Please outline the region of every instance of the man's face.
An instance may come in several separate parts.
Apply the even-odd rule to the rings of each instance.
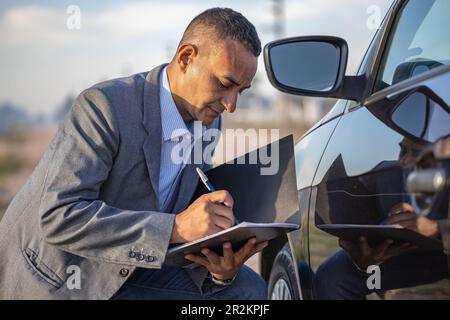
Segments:
[[[182,94],[183,104],[191,119],[202,121],[204,125],[210,125],[223,111],[232,112],[235,110],[238,97],[245,89],[249,88],[257,69],[257,59],[245,46],[234,40],[228,38],[220,42],[216,48],[208,53],[204,52],[200,49],[198,53],[187,66],[186,71],[183,75],[183,92]]]
[[[425,146],[421,144],[419,144],[409,139],[405,138],[398,144],[400,145],[400,149],[399,160],[401,165],[406,168],[410,168],[414,166],[417,159],[419,155],[423,150]]]

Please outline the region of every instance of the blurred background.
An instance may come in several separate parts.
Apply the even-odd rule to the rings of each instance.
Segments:
[[[68,112],[77,94],[98,82],[149,70],[156,66],[171,60],[184,30],[192,18],[207,8],[216,7],[229,7],[242,13],[255,25],[263,45],[273,40],[284,37],[304,35],[334,35],[348,40],[350,54],[347,74],[354,74],[363,55],[392,0],[283,0],[217,1],[208,0],[192,1],[121,1],[117,0],[79,1],[36,1],[16,0],[0,2],[0,219],[11,200],[29,176],[55,133],[58,124]],[[280,130],[280,137],[293,133],[296,140],[324,115],[328,112],[335,102],[331,99],[317,99],[289,96],[275,90],[268,82],[261,54],[257,74],[250,89],[239,99],[237,111],[233,115],[224,114],[224,128],[276,128]],[[219,146],[217,153],[224,152]]]

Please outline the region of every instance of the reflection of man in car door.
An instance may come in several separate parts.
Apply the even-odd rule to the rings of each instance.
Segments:
[[[408,243],[400,244],[388,239],[375,247],[370,247],[367,239],[362,237],[359,242],[354,243],[340,239],[339,244],[343,249],[327,259],[318,269],[316,273],[315,284],[316,294],[318,299],[362,299],[373,291],[366,286],[366,281],[369,275],[366,270],[369,265],[379,265],[381,269],[381,291],[414,286],[434,282],[444,278],[448,275],[447,258],[443,252],[414,252],[415,248]],[[439,208],[439,212],[430,213],[429,217],[417,215],[412,204],[405,202],[400,202],[390,208],[387,219],[383,222],[389,224],[398,224],[404,227],[415,231],[429,237],[440,237],[440,228],[445,227],[446,219],[436,221],[434,218],[441,219],[447,214],[446,208]],[[404,170],[406,176],[414,165],[416,158],[425,146],[404,137],[400,144],[399,163]],[[402,183],[405,186],[405,179]]]

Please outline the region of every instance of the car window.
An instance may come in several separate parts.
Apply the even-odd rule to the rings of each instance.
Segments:
[[[413,77],[443,65],[450,65],[450,43],[449,39],[450,31],[450,0],[410,0],[405,5],[401,11],[397,20],[393,35],[388,46],[387,52],[383,59],[376,83],[375,88],[375,92],[395,84]]]

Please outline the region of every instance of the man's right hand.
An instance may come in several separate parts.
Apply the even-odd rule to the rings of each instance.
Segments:
[[[181,243],[193,241],[231,227],[233,224],[234,218],[232,209],[233,205],[233,200],[230,194],[226,190],[221,190],[202,195],[198,198],[185,210],[176,216],[171,238],[170,243]]]

